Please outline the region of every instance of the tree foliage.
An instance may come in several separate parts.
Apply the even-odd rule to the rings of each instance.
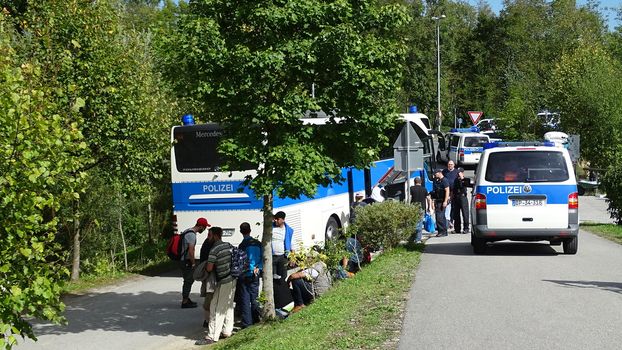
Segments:
[[[405,50],[404,44],[397,30],[409,22],[403,6],[391,4],[381,6],[375,1],[263,1],[236,3],[215,0],[191,3],[178,38],[178,47],[184,48],[172,61],[187,69],[181,78],[191,90],[183,89],[201,102],[200,111],[212,120],[227,126],[226,140],[221,144],[221,151],[229,157],[233,166],[248,162],[257,168],[257,174],[248,182],[257,195],[264,198],[264,247],[269,247],[271,228],[272,193],[284,197],[314,196],[318,184],[325,185],[341,180],[340,166],[365,167],[388,141],[382,132],[393,124]],[[339,116],[342,120],[339,126],[318,129],[306,126],[299,120],[307,111],[320,111]],[[266,295],[271,299],[271,278],[265,278]],[[265,265],[268,269],[264,276],[271,276],[269,260]]]

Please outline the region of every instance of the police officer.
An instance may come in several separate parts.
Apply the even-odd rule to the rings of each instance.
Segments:
[[[434,174],[435,178],[433,185],[433,189],[430,194],[433,199],[433,205],[435,212],[436,224],[438,233],[437,233],[436,237],[442,237],[447,236],[447,224],[445,214],[445,210],[449,203],[449,195],[450,189],[449,183],[442,173],[442,169],[436,169]]]
[[[470,180],[464,177],[464,169],[460,167],[458,169],[458,175],[454,181],[452,193],[452,218],[454,222],[455,233],[463,233],[465,234],[469,232],[469,212],[467,194],[467,187],[470,187]],[[462,230],[462,222],[464,222],[464,230]]]

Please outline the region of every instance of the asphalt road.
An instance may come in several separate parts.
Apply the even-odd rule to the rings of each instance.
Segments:
[[[489,248],[487,255],[473,255],[468,235],[451,235],[447,238],[429,238],[409,299],[398,349],[620,349],[622,342],[622,268],[622,246],[581,231],[577,255],[563,255],[561,248],[541,243],[499,242]]]
[[[506,245],[500,244],[483,256],[474,256],[465,235],[429,239],[409,299],[399,349],[562,349],[619,349],[622,338],[622,247],[581,231],[578,254],[572,257],[558,254],[562,249],[536,243]],[[197,349],[193,342],[202,335],[202,309],[180,309],[181,276],[177,270],[164,275],[153,277],[144,276],[112,286],[65,298],[68,325],[62,326],[34,321],[34,329],[40,341],[21,340],[16,349],[22,350],[41,349],[50,350]],[[606,205],[603,199],[595,197],[580,197],[580,219],[598,222],[610,220],[605,212]],[[195,283],[191,298],[200,303],[199,285]]]

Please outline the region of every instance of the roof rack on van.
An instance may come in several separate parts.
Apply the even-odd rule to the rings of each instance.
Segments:
[[[480,132],[480,129],[476,126],[471,126],[473,127],[465,128],[454,128],[450,129],[450,132],[465,133],[471,132],[478,133]]]
[[[483,146],[484,149],[488,149],[500,147],[527,147],[540,146],[553,147],[556,145],[552,142],[548,141],[516,141],[512,142],[500,141],[495,142],[485,143]]]

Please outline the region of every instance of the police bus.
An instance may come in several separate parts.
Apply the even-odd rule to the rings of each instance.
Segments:
[[[238,231],[240,223],[248,221],[252,225],[263,222],[262,199],[258,199],[251,189],[242,185],[247,176],[253,177],[257,172],[252,169],[221,170],[223,159],[217,148],[224,130],[216,123],[194,124],[193,118],[186,117],[184,125],[174,126],[171,130],[171,152],[170,157],[173,203],[173,228],[176,233],[194,225],[198,217],[206,217],[211,225],[223,227],[223,239],[234,244],[240,243],[242,237]],[[334,184],[326,187],[318,186],[316,195],[312,197],[302,196],[298,199],[274,197],[273,208],[274,212],[283,210],[287,215],[287,223],[294,229],[293,246],[309,247],[316,244],[323,245],[324,240],[337,236],[340,229],[348,224],[354,193],[371,194],[371,187],[381,184],[388,189],[387,196],[393,196],[396,188],[404,188],[407,173],[394,170],[393,149],[383,151],[380,158],[366,170],[350,168],[342,168],[343,179],[351,179],[350,183]],[[428,117],[420,113],[400,114],[400,120],[388,136],[394,140],[406,121],[412,125],[424,146],[424,164],[420,164],[417,170],[409,173],[411,177],[422,176],[426,186],[431,191],[434,148]],[[301,122],[312,127],[330,127],[326,119],[316,118],[306,121],[304,117]],[[205,235],[200,235],[198,239],[196,252],[200,251]],[[261,235],[261,229],[254,229],[253,234]]]

